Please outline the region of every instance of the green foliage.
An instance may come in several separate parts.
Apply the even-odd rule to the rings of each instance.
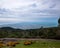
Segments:
[[[58,22],[60,25],[60,19],[59,17]]]
[[[58,20],[58,27],[60,27],[60,17]]]
[[[60,28],[58,27],[53,28],[55,27],[51,28],[45,28],[35,29],[25,30],[17,29],[7,28],[3,29],[5,28],[0,28],[0,38],[42,38],[55,39],[60,39]]]

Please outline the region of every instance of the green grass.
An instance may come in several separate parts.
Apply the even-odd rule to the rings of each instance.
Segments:
[[[53,41],[41,40],[36,40],[35,43],[34,43],[30,45],[24,45],[24,41],[26,40],[22,40],[18,42],[20,42],[20,44],[16,45],[17,46],[12,48],[60,48],[60,41],[56,40],[58,41]]]

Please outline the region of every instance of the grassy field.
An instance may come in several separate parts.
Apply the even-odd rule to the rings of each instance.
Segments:
[[[34,40],[35,42],[33,44],[29,45],[24,45],[24,41],[26,40],[20,40],[19,42],[21,43],[12,48],[60,48],[60,41],[58,39],[57,41],[53,40]],[[6,48],[7,48],[7,47],[6,46]]]

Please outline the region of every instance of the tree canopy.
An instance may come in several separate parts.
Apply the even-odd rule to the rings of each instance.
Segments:
[[[60,25],[60,19],[59,17],[58,22]]]

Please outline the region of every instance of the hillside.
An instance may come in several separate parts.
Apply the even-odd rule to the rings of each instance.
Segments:
[[[60,27],[56,27],[44,28],[43,27],[36,29],[28,29],[24,30],[15,28],[7,27],[4,27],[0,28],[0,38],[9,38],[7,37],[12,38],[40,38],[53,39],[60,39]]]

